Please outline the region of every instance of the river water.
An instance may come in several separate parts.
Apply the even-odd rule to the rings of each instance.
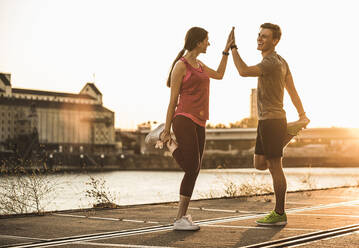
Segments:
[[[183,172],[177,171],[110,171],[112,172],[91,173],[87,174],[81,173],[48,175],[46,179],[53,183],[55,188],[47,198],[48,202],[44,203],[46,210],[60,210],[84,208],[91,207],[95,200],[86,196],[86,190],[90,190],[94,188],[86,183],[91,182],[91,177],[103,184],[103,188],[106,193],[110,195],[117,205],[127,205],[176,201],[178,200],[179,186],[182,180]],[[210,170],[201,170],[200,174],[197,181],[193,195],[193,199],[200,199],[227,196],[237,188],[237,195],[268,192],[265,190],[272,190],[272,180],[268,171],[258,171],[254,169],[212,169]],[[359,168],[284,168],[287,177],[288,191],[294,191],[308,189],[315,189],[345,186],[357,186],[359,182]]]

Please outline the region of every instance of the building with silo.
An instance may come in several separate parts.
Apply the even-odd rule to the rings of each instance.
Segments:
[[[102,100],[102,95],[94,83],[87,83],[78,94],[46,91],[27,89],[13,88],[11,84],[11,74],[0,73],[0,152],[4,152],[9,149],[7,145],[21,136],[25,135],[36,134],[39,143],[48,150],[55,152],[68,152],[102,153],[106,153],[114,151],[115,145],[114,112],[104,107]]]

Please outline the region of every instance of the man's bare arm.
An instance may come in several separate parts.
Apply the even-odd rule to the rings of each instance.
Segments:
[[[257,77],[262,75],[262,71],[261,71],[260,67],[256,66],[247,66],[240,56],[237,49],[233,47],[232,51],[232,55],[234,63],[241,77]]]
[[[286,83],[285,87],[291,99],[291,100],[297,111],[300,119],[306,117],[304,109],[300,98],[295,87],[293,79],[291,73],[289,73],[286,77]]]

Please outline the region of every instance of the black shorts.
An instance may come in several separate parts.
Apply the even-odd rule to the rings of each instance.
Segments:
[[[284,143],[287,133],[287,123],[286,119],[269,119],[265,120],[259,120],[257,130],[257,134],[255,150],[255,154],[262,155],[266,156],[266,158],[277,158],[283,156],[283,151]]]

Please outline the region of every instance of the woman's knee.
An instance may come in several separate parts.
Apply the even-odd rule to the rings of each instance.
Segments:
[[[185,171],[185,176],[187,179],[187,180],[195,182],[199,174],[199,169],[192,169],[194,170]]]
[[[191,174],[198,174],[200,167],[200,158],[198,154],[188,154],[184,156],[183,155],[183,159],[180,165],[185,172]]]

